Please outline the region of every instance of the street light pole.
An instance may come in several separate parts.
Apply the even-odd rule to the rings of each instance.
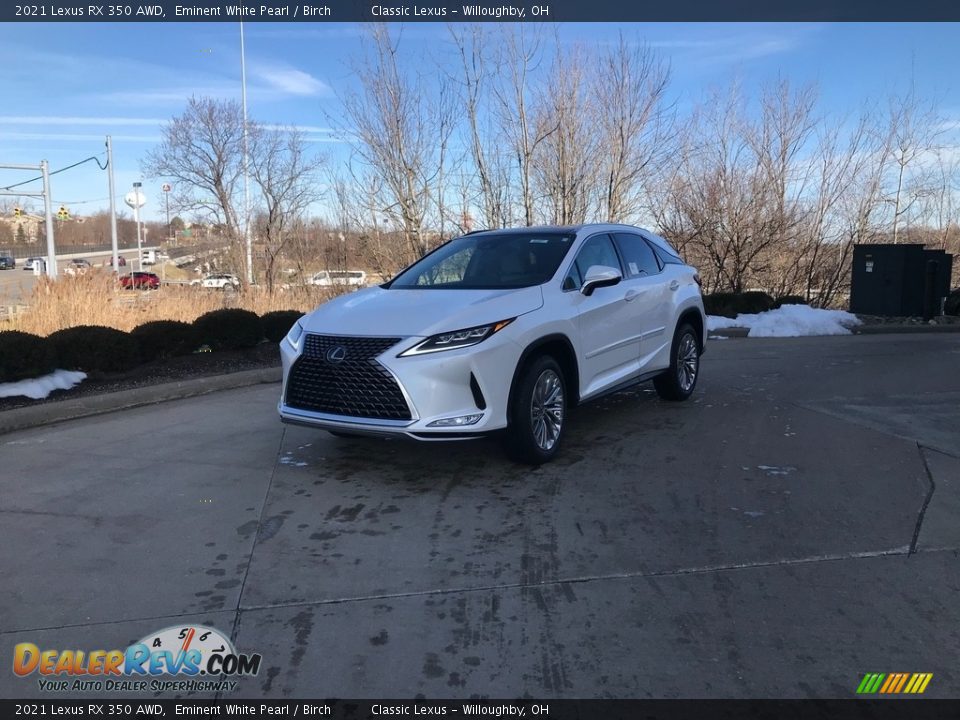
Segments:
[[[45,207],[45,221],[47,248],[47,276],[50,278],[57,278],[58,272],[54,236],[54,228],[52,212],[52,200],[50,192],[49,169],[49,165],[47,160],[41,160],[41,170],[43,186],[43,192]]]
[[[112,265],[113,271],[119,273],[119,261],[117,221],[115,194],[115,182],[114,167],[112,147],[112,138],[108,135],[106,141],[108,172],[109,198],[111,233]]]
[[[142,237],[139,210],[140,206],[139,197],[142,184],[141,182],[134,182],[133,185],[134,191],[133,191],[137,199],[133,207],[134,211],[134,218],[136,226],[137,234],[138,260],[138,271],[142,271],[142,261],[143,257],[142,248]]]
[[[252,249],[252,240],[250,230],[250,207],[249,174],[248,128],[247,111],[246,71],[245,62],[244,25],[241,20],[240,25],[241,67],[241,76],[242,86],[241,90],[242,102],[243,142],[243,167],[244,189],[244,229],[246,248],[247,284],[252,285],[254,281]]]

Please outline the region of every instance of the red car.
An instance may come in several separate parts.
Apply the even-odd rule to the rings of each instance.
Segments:
[[[126,289],[157,289],[160,285],[160,279],[156,274],[147,272],[134,272],[130,274],[121,276],[119,279],[121,286]]]

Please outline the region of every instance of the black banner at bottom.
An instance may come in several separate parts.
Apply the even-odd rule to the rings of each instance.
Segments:
[[[354,720],[480,718],[548,718],[552,720],[707,720],[714,718],[788,720],[809,720],[813,718],[876,720],[907,718],[911,720],[941,720],[960,719],[960,700],[922,699],[888,700],[529,700],[355,700],[339,699],[317,700],[169,700],[50,700],[34,701],[0,700],[1,715],[27,718],[68,717],[110,718],[155,716],[165,718],[210,717],[288,718]]]

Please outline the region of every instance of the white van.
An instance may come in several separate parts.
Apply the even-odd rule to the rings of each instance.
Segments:
[[[141,257],[141,263],[144,265],[152,265],[156,264],[157,260],[157,252],[154,250],[143,250]]]
[[[311,285],[324,286],[344,285],[353,286],[362,286],[366,285],[366,273],[363,271],[355,270],[339,271],[332,270],[316,272],[307,282]]]

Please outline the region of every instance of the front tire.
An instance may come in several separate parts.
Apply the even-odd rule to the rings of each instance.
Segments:
[[[694,391],[699,375],[700,344],[698,336],[694,328],[688,324],[682,324],[676,329],[671,349],[671,359],[669,369],[652,380],[656,391],[660,398],[670,401],[682,401],[688,399]]]
[[[506,446],[509,455],[518,462],[533,465],[539,465],[550,461],[558,452],[564,433],[567,407],[565,382],[561,367],[552,356],[544,355],[533,360],[525,366],[517,380],[516,388],[508,413],[508,426]]]

